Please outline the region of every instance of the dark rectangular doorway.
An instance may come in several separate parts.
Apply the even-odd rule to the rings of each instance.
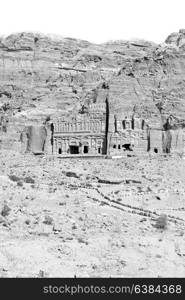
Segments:
[[[79,154],[79,146],[70,146],[70,154]]]
[[[84,154],[87,154],[88,152],[88,146],[84,146]]]

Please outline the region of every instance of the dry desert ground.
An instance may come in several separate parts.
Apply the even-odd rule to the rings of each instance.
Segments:
[[[0,155],[0,277],[7,277],[168,277],[185,277],[185,228],[184,224],[185,196],[185,161],[181,156],[163,155],[126,156],[120,159],[54,159],[47,157],[34,156],[30,154],[24,155],[11,151],[1,150]]]

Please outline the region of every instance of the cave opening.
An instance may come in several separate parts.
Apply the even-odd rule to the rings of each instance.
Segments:
[[[88,146],[84,146],[84,154],[87,154],[89,151]]]
[[[79,146],[76,146],[72,145],[74,146],[70,146],[70,154],[79,154]]]
[[[123,144],[122,147],[124,151],[133,151],[131,147],[131,144],[129,143],[125,143],[127,144]]]

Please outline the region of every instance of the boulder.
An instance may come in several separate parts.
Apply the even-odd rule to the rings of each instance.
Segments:
[[[47,136],[47,131],[45,127],[46,126],[32,125],[31,126],[27,126],[24,131],[21,135],[21,141],[24,143],[26,143],[26,147],[25,148],[26,152],[30,152],[34,154],[43,154],[45,149],[45,145]]]

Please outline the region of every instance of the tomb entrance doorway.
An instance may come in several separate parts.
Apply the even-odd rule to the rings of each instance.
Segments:
[[[79,154],[79,146],[74,145],[70,145],[70,154]]]

